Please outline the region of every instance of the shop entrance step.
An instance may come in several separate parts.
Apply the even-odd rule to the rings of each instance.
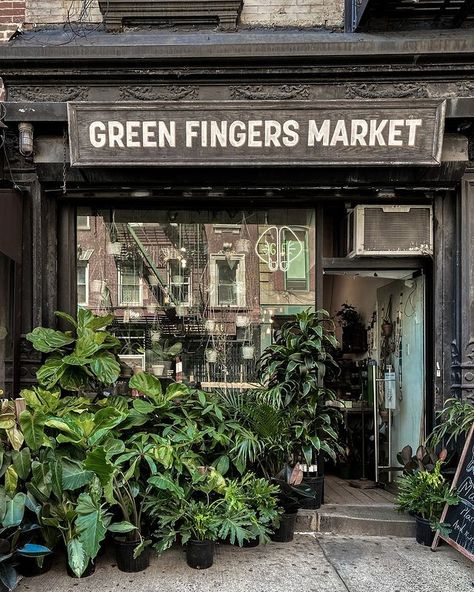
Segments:
[[[415,535],[415,519],[408,515],[397,511],[392,504],[360,505],[325,504],[319,510],[299,510],[296,528],[297,532],[319,532],[339,534],[343,535],[378,536],[411,537]]]

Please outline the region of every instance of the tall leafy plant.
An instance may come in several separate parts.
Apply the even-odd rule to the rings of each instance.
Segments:
[[[40,327],[36,328],[26,336],[35,349],[47,355],[45,362],[37,373],[37,378],[41,386],[48,390],[58,386],[67,391],[78,392],[92,390],[98,386],[111,385],[118,379],[120,368],[115,352],[121,343],[111,334],[104,330],[113,321],[113,315],[97,316],[87,309],[79,308],[76,320],[66,313],[56,312],[57,316],[63,319],[71,325],[71,330],[64,332],[48,328]]]
[[[334,392],[324,386],[324,379],[329,373],[338,373],[338,367],[331,353],[337,345],[333,324],[327,312],[323,310],[312,312],[308,310],[295,315],[294,319],[286,322],[276,336],[275,342],[264,351],[259,363],[262,385],[255,393],[256,400],[261,404],[259,411],[262,417],[257,417],[255,411],[250,415],[254,424],[273,425],[277,427],[279,441],[285,441],[287,445],[286,460],[279,455],[280,466],[285,461],[291,464],[299,460],[305,460],[308,465],[313,463],[317,454],[321,451],[334,458],[336,453],[341,451],[336,430],[339,414],[335,409],[328,406],[327,402],[336,398]],[[261,420],[272,415],[274,421]],[[271,438],[272,447],[275,447],[275,439]]]

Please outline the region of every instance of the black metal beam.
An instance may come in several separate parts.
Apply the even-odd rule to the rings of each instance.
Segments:
[[[452,25],[454,28],[458,28],[462,26],[467,17],[474,11],[474,0],[465,0],[464,3],[454,17]]]

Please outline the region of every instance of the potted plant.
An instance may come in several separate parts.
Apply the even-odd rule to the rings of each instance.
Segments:
[[[217,360],[217,351],[215,348],[211,347],[205,349],[205,357],[207,362],[210,363],[215,363]]]
[[[123,572],[132,573],[143,571],[148,567],[150,558],[149,547],[151,540],[145,538],[143,534],[143,522],[142,518],[143,506],[147,491],[143,491],[139,483],[131,479],[130,473],[117,469],[113,477],[113,489],[115,502],[119,507],[123,520],[119,522],[113,522],[107,529],[114,534],[117,568]]]
[[[361,315],[354,306],[347,303],[343,303],[340,310],[336,313],[336,317],[340,326],[342,327],[342,351],[345,353],[362,353],[367,351],[367,332],[363,324]]]
[[[404,475],[398,479],[398,492],[395,503],[397,508],[401,511],[406,511],[414,514],[416,518],[416,539],[419,544],[431,546],[434,536],[434,532],[438,529],[447,535],[449,531],[449,524],[439,522],[445,504],[454,505],[460,502],[457,492],[451,489],[450,485],[441,473],[442,460],[437,460],[432,471],[416,469],[412,472]]]
[[[35,531],[40,528],[38,524],[27,522],[25,514],[27,499],[25,493],[19,492],[12,496],[7,493],[4,488],[0,488],[0,495],[2,502],[2,508],[0,516],[0,547],[1,557],[0,582],[4,589],[11,591],[16,587],[19,581],[18,566],[21,561],[30,561],[35,565],[37,561],[41,561],[52,554],[52,550],[43,545],[34,544],[24,541],[31,538]],[[31,506],[31,501],[27,504]]]
[[[266,436],[266,456],[264,463],[272,463],[267,476],[274,476],[286,465],[293,467],[302,462],[309,466],[316,464],[320,467],[323,453],[335,460],[337,453],[344,452],[338,441],[337,427],[341,417],[339,411],[327,403],[336,399],[335,393],[324,386],[324,378],[331,373],[336,374],[339,369],[331,354],[332,349],[337,346],[333,324],[327,312],[322,310],[317,312],[303,311],[283,325],[273,344],[265,350],[259,362],[262,386],[256,392],[257,401],[263,402],[266,407],[257,404],[256,410],[262,414],[257,424]],[[269,427],[274,427],[269,439]],[[319,487],[323,487],[322,479]]]
[[[155,376],[167,376],[168,372],[171,368],[172,361],[182,352],[182,344],[180,341],[170,345],[167,339],[162,342],[154,343],[153,342],[152,347],[154,362],[152,365],[152,371]]]
[[[51,389],[58,386],[67,391],[93,391],[104,386],[109,386],[116,382],[120,374],[120,366],[116,353],[120,345],[120,341],[104,329],[113,322],[113,315],[97,316],[87,309],[79,308],[76,320],[66,313],[57,312],[56,315],[71,325],[72,331],[63,332],[48,328],[40,327],[36,328],[26,336],[35,349],[47,355],[45,362],[37,372],[37,378],[42,388]]]
[[[245,360],[250,360],[254,358],[255,350],[255,346],[251,345],[243,345],[242,348],[242,358]]]

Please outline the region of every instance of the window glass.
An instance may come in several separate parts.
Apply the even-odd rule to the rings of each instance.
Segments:
[[[247,389],[254,385],[256,362],[265,347],[271,343],[275,328],[295,313],[315,306],[315,238],[313,210],[295,209],[240,211],[208,211],[119,209],[93,212],[81,209],[81,218],[89,217],[89,230],[82,230],[78,219],[78,301],[99,314],[113,313],[116,318],[112,328],[122,343],[120,355],[126,365],[144,368],[162,378],[176,378],[199,384],[208,389]]]
[[[80,260],[77,263],[77,297],[79,305],[88,305],[88,263]]]

